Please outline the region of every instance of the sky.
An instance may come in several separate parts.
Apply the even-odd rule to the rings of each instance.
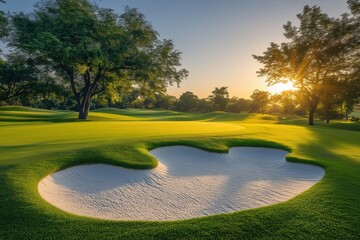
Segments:
[[[248,98],[255,89],[273,92],[280,89],[273,87],[268,87],[264,78],[257,77],[256,71],[262,66],[251,55],[261,55],[272,42],[280,43],[284,41],[282,26],[289,20],[298,26],[296,15],[301,12],[305,5],[317,5],[331,17],[338,17],[343,13],[348,11],[346,0],[96,0],[99,6],[113,9],[119,13],[123,12],[125,6],[134,7],[144,14],[146,18],[160,35],[162,39],[173,39],[176,49],[182,52],[182,66],[189,71],[189,77],[181,83],[180,87],[174,86],[168,88],[168,94],[179,97],[184,91],[190,91],[202,98],[209,96],[216,87],[227,86],[231,96]],[[6,4],[0,4],[2,10],[11,12],[16,11],[30,12],[37,0],[6,0]]]

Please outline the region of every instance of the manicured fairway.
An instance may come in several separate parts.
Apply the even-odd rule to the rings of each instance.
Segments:
[[[204,114],[186,114],[167,111],[159,111],[102,109],[91,113],[89,121],[83,122],[76,121],[76,113],[48,111],[15,107],[0,107],[0,239],[122,239],[126,238],[145,239],[172,239],[176,238],[193,239],[205,238],[250,239],[258,238],[269,239],[360,239],[360,129],[358,123],[335,123],[328,127],[322,124],[312,127],[306,126],[306,119],[294,117],[284,118],[269,115],[216,113]],[[107,163],[135,168],[150,168],[156,166],[157,160],[147,154],[149,149],[165,145],[189,145],[213,151],[226,152],[230,146],[252,146],[275,147],[292,151],[287,160],[313,163],[324,167],[326,171],[325,177],[309,190],[287,202],[262,208],[189,220],[166,222],[145,222],[107,221],[76,216],[62,211],[50,205],[41,198],[37,190],[37,184],[45,176],[58,170],[83,163]]]

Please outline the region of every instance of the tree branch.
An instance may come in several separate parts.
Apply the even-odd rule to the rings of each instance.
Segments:
[[[80,100],[79,93],[77,91],[76,84],[75,86],[74,74],[74,70],[72,69],[67,69],[66,71],[70,80],[72,90],[74,94],[75,98],[76,102],[77,100],[78,105],[80,105]]]

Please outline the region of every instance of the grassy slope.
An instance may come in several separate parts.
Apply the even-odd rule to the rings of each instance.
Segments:
[[[287,238],[338,239],[360,239],[360,131],[353,131],[358,125],[343,128],[345,123],[338,123],[329,128],[322,125],[311,127],[306,127],[306,119],[289,117],[283,118],[268,115],[212,113],[201,115],[161,111],[103,109],[91,113],[90,121],[76,122],[76,113],[44,111],[26,108],[1,107],[0,115],[0,239],[90,239],[109,238],[120,239],[129,238],[144,239],[205,238],[252,239],[256,238],[271,239]],[[103,162],[135,168],[148,168],[156,166],[157,161],[147,154],[148,149],[168,144],[182,144],[195,146],[214,151],[226,151],[229,147],[237,145],[264,146],[292,149],[288,161],[303,161],[323,166],[327,170],[324,179],[309,190],[287,202],[262,208],[183,221],[165,222],[142,222],[106,221],[76,216],[61,211],[42,200],[37,191],[37,184],[41,178],[53,172],[66,167],[83,163]]]

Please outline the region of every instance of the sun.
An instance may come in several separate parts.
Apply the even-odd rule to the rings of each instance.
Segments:
[[[293,90],[297,89],[293,86],[292,82],[288,81],[290,82],[284,83],[279,83],[268,87],[268,91],[273,94],[278,94],[284,91],[289,90]]]

